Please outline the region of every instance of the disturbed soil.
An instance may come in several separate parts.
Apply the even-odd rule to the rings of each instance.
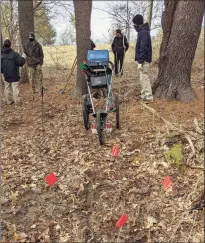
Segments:
[[[22,104],[18,107],[2,104],[2,185],[1,190],[2,242],[105,242],[204,242],[203,230],[204,226],[203,195],[204,172],[203,157],[204,152],[203,139],[204,91],[201,83],[203,79],[202,75],[193,74],[193,86],[198,96],[195,102],[191,104],[185,104],[175,101],[166,101],[156,100],[148,106],[154,109],[164,118],[180,130],[186,131],[192,143],[180,139],[183,149],[183,170],[179,169],[174,162],[166,159],[165,154],[168,148],[163,139],[173,132],[163,121],[148,110],[140,102],[140,87],[137,81],[138,73],[132,71],[130,65],[126,67],[123,79],[114,78],[113,91],[120,94],[120,130],[115,130],[115,115],[109,114],[113,125],[113,133],[105,135],[105,146],[100,146],[97,136],[84,130],[81,108],[81,100],[75,99],[72,94],[75,76],[71,82],[65,95],[59,92],[65,84],[65,80],[59,81],[59,78],[45,78],[44,82],[47,90],[44,99],[44,107],[43,126],[46,131],[42,131],[42,104],[40,96],[36,96],[33,102],[28,83],[20,85]],[[58,179],[55,185],[49,187],[44,178],[53,171]],[[120,230],[115,226],[117,221],[124,212],[128,217],[128,221]],[[169,175],[174,185],[167,191],[163,191],[162,180]],[[112,146],[119,146],[119,155],[116,159],[112,155]],[[195,151],[194,157],[189,157],[193,149],[191,143]],[[194,123],[194,118],[198,123],[198,132]],[[153,67],[152,76],[156,73]]]

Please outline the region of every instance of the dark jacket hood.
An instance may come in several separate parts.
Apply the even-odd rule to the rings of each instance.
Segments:
[[[150,31],[150,28],[148,23],[145,23],[138,28],[135,27],[136,31],[138,32],[142,30],[145,30]]]
[[[149,24],[147,23],[143,23],[145,24],[141,25],[139,29],[142,30],[150,30]]]
[[[10,48],[6,48],[4,47],[2,51],[2,53],[5,53],[6,54],[11,52],[13,50]]]
[[[116,36],[115,37],[115,38],[120,39],[121,39],[125,36],[121,33],[120,32],[121,36],[120,37]]]
[[[152,46],[150,32],[149,24],[147,23],[146,23],[137,28],[138,36],[137,35],[136,50],[135,61],[136,61],[140,64],[144,63],[145,62],[151,63],[152,59]]]

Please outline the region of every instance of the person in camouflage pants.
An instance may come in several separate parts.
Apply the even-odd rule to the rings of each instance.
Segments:
[[[41,45],[37,42],[35,38],[35,34],[32,32],[30,32],[29,35],[29,39],[26,44],[24,50],[25,48],[25,53],[27,56],[27,60],[28,70],[29,80],[33,93],[34,94],[38,93],[38,91],[40,95],[42,90],[43,85],[42,80],[43,82],[43,75],[42,68],[44,56],[43,50]]]

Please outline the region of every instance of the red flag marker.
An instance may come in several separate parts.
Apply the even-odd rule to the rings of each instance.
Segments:
[[[119,148],[115,146],[114,146],[112,150],[112,154],[114,157],[118,157],[119,152]]]
[[[122,215],[118,221],[117,220],[116,226],[117,228],[121,228],[127,221],[128,220],[128,216],[126,214],[122,214]]]
[[[170,176],[167,176],[162,182],[164,189],[165,190],[166,190],[171,187],[173,183],[172,182]]]
[[[52,173],[47,176],[46,177],[46,182],[47,182],[49,186],[51,186],[57,182],[58,180],[54,173]]]

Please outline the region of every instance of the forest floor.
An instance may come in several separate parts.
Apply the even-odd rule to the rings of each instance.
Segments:
[[[140,90],[136,66],[126,63],[123,80],[119,83],[119,78],[115,78],[113,82],[113,90],[120,94],[120,130],[113,129],[112,133],[105,136],[105,145],[100,147],[97,135],[85,131],[82,116],[81,101],[74,99],[71,92],[74,85],[74,76],[65,94],[60,94],[59,90],[63,88],[65,81],[60,79],[57,75],[50,78],[45,78],[44,82],[47,89],[44,99],[44,124],[45,132],[42,131],[41,114],[41,97],[37,97],[32,101],[29,85],[24,83],[20,87],[23,104],[17,108],[2,103],[2,181],[1,192],[2,242],[117,242],[178,242],[204,242],[204,210],[191,210],[196,206],[202,205],[204,177],[204,151],[203,136],[204,103],[203,74],[195,72],[192,76],[192,83],[198,97],[193,104],[185,104],[175,101],[164,101],[156,100],[147,106],[155,109],[160,115],[179,129],[183,129],[186,133],[171,130],[162,120],[154,115],[140,103]],[[174,160],[167,160],[165,154],[170,148],[170,144],[178,143],[182,145],[182,161]],[[124,212],[129,219],[120,232],[115,226],[116,222]],[[50,188],[44,178],[52,172],[57,176],[58,182]],[[164,191],[162,184],[163,179],[169,175],[173,182],[172,190]],[[114,145],[119,147],[119,156],[115,159],[111,153]],[[189,159],[192,149],[196,150],[194,156]],[[152,76],[156,76],[156,70],[152,67]],[[109,116],[114,125],[114,115]],[[186,135],[191,139],[192,143],[185,139]],[[198,128],[194,123],[194,119],[198,121]]]

